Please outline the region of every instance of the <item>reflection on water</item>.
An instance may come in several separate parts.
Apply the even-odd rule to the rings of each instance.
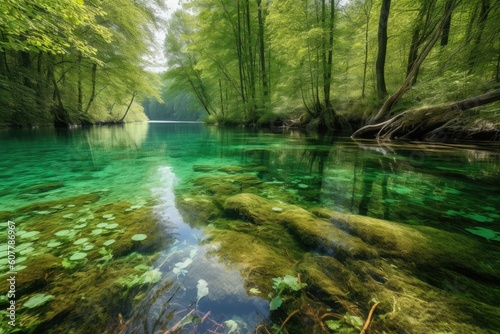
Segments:
[[[319,224],[315,219],[329,217],[324,209],[379,218],[394,222],[405,231],[407,227],[431,227],[490,247],[496,247],[500,239],[500,197],[499,193],[500,155],[497,147],[411,143],[382,146],[372,141],[352,141],[346,138],[300,134],[278,135],[264,131],[207,127],[202,124],[144,124],[65,130],[0,130],[0,178],[3,186],[0,190],[1,244],[6,244],[5,222],[12,219],[18,225],[24,275],[18,301],[20,305],[40,293],[53,296],[53,300],[33,309],[19,309],[22,325],[52,333],[48,328],[91,328],[77,322],[94,323],[115,332],[152,333],[178,329],[185,332],[226,332],[235,327],[241,333],[254,332],[257,325],[269,321],[268,299],[248,277],[258,277],[261,290],[272,287],[273,269],[307,268],[308,278],[338,275],[339,287],[345,269],[360,275],[368,273],[377,283],[398,285],[396,264],[373,260],[361,270],[357,258],[343,268],[321,248],[307,248],[276,221],[258,220],[249,212],[231,215],[226,202],[228,196],[243,192],[255,194],[273,203],[266,212],[258,211],[256,215],[277,214],[289,205],[306,218]],[[475,283],[470,266],[462,267],[466,275],[456,283],[446,267],[436,277],[422,265],[419,278],[447,290],[457,291],[486,296],[497,288],[489,275],[476,291],[470,287]],[[104,291],[117,300],[101,320],[94,312],[105,310],[85,305],[85,316],[70,318],[84,296],[89,302],[96,290]],[[200,209],[196,213],[177,209],[180,202]],[[498,305],[484,297],[488,312],[493,312]],[[322,280],[315,292],[333,290]],[[254,265],[243,270],[238,265],[242,258]],[[272,245],[269,249],[257,242],[260,237]],[[7,266],[3,252],[0,263],[4,274]],[[473,263],[487,261],[475,252]],[[337,274],[322,267],[324,262],[337,270]],[[296,216],[283,225],[302,222]],[[147,218],[151,212],[160,229]],[[143,234],[148,237],[142,241],[131,239]],[[398,280],[407,282],[415,279],[401,276]],[[357,288],[346,283],[353,295]],[[256,253],[263,258],[252,263]],[[366,305],[360,302],[357,306],[364,311]],[[102,281],[96,286],[93,281],[100,277]],[[147,226],[135,224],[143,219]],[[122,305],[136,306],[131,310]]]
[[[172,247],[162,252],[155,265],[163,274],[161,280],[150,291],[133,312],[125,333],[155,333],[182,328],[187,331],[195,327],[198,333],[223,333],[226,325],[232,322],[237,323],[238,333],[253,333],[253,328],[268,317],[267,301],[257,297],[248,296],[243,286],[244,282],[238,270],[228,268],[218,260],[217,256],[209,256],[211,249],[203,245],[203,231],[190,227],[183,220],[175,205],[174,186],[176,179],[171,167],[161,167],[158,171],[160,175],[158,187],[153,188],[153,192],[160,202],[154,207],[160,223],[175,235],[176,241]]]

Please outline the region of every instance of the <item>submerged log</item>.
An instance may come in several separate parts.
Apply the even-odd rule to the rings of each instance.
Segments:
[[[352,134],[352,138],[365,138],[374,137],[378,139],[432,139],[438,135],[443,129],[457,127],[464,131],[464,127],[459,126],[457,117],[461,114],[462,111],[468,110],[500,100],[500,89],[498,89],[487,93],[460,101],[407,110],[383,122],[375,124],[370,124],[360,128]]]

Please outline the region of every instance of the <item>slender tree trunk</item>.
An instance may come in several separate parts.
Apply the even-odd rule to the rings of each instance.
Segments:
[[[119,123],[124,123],[124,119],[125,119],[128,113],[135,98],[137,94],[137,92],[133,92],[132,95],[132,97],[128,105],[124,115],[123,116],[118,122]]]
[[[450,31],[451,23],[451,17],[452,15],[450,14],[445,23],[443,29],[442,37],[441,38],[441,46],[445,46],[448,44]],[[446,12],[450,11],[453,5],[454,0],[448,0],[445,5],[445,12]]]
[[[385,67],[387,48],[387,41],[388,37],[387,32],[388,21],[390,10],[391,0],[382,0],[382,4],[380,12],[379,24],[378,31],[378,52],[376,64],[377,91],[379,97],[384,98],[387,94],[387,90],[385,80]]]
[[[365,98],[366,81],[367,73],[368,62],[369,40],[369,25],[371,14],[372,4],[373,6],[372,0],[366,0],[363,9],[366,17],[365,38],[365,49],[364,60],[363,71],[362,92],[362,98]]]
[[[82,53],[78,51],[77,66],[77,84],[78,96],[77,107],[78,113],[80,116],[83,112],[83,95],[81,66],[82,60]]]
[[[433,33],[421,52],[415,61],[410,72],[404,81],[398,89],[392,95],[388,97],[379,111],[370,121],[371,125],[389,114],[391,110],[394,105],[406,91],[410,86],[411,82],[418,71],[421,65],[436,43],[441,35],[447,20],[451,13],[455,7],[455,3],[449,11],[444,13],[440,23]]]
[[[265,100],[267,100],[268,92],[268,84],[266,68],[265,50],[264,27],[265,22],[264,21],[262,4],[262,0],[256,0],[258,8],[258,24],[259,28],[258,33],[259,43],[260,65],[261,77],[262,81],[263,93]]]
[[[469,69],[468,74],[470,74],[474,71],[474,67],[476,63],[478,52],[478,47],[480,46],[482,37],[484,30],[485,24],[491,9],[491,5],[490,0],[482,0],[480,13],[477,26],[477,32],[476,37],[473,44],[472,50],[469,56]]]
[[[91,78],[92,84],[91,93],[86,107],[84,111],[85,114],[87,114],[96,96],[96,91],[95,93],[96,85],[97,65],[95,62],[92,67]]]

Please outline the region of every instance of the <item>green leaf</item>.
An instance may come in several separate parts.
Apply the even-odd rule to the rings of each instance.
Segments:
[[[283,300],[278,296],[275,296],[271,301],[269,305],[271,311],[278,309],[282,304]]]
[[[40,306],[44,304],[55,297],[53,295],[37,294],[24,303],[23,306],[27,308],[34,308]]]

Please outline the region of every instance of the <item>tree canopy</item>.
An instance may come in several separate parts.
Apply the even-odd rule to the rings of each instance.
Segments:
[[[159,96],[159,81],[155,75],[144,70],[147,65],[144,56],[148,53],[153,42],[153,30],[159,21],[155,10],[162,6],[162,1],[98,0],[7,0],[0,3],[0,102],[2,106],[0,118],[4,124],[12,125],[69,124],[123,121],[125,114],[128,120],[146,119],[139,103],[141,96]]]
[[[365,0],[340,1],[328,0],[267,0],[189,0],[171,17],[166,42],[166,51],[174,85],[183,85],[191,90],[205,108],[209,121],[252,124],[271,122],[287,122],[291,124],[312,124],[332,128],[344,126],[347,122],[358,126],[370,121],[381,120],[409,107],[456,101],[484,93],[499,87],[500,59],[500,31],[497,24],[500,18],[500,2],[492,0],[419,0],[415,1]]]

